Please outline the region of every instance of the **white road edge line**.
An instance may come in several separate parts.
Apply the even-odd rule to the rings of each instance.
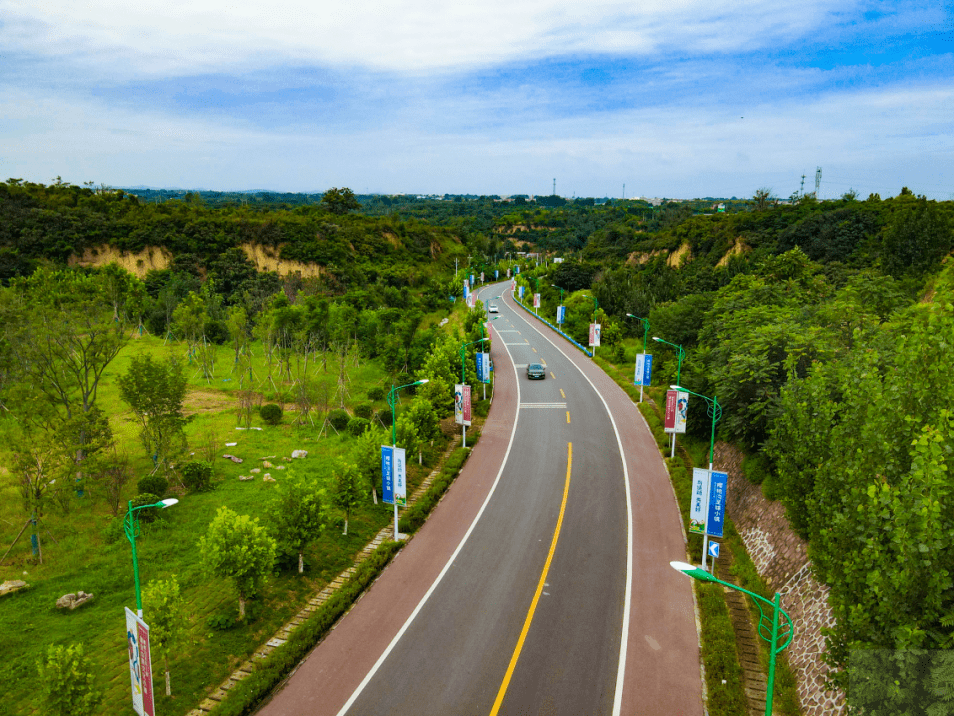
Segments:
[[[512,310],[523,318],[527,324],[564,356],[581,374],[592,387],[601,400],[614,428],[623,468],[626,497],[628,522],[627,547],[627,565],[623,620],[616,688],[614,696],[613,716],[620,716],[621,708],[623,684],[625,672],[631,605],[631,594],[632,590],[631,579],[633,559],[632,537],[633,533],[633,519],[632,500],[629,477],[623,448],[617,425],[605,399],[586,374],[570,359],[568,355],[537,327],[534,322],[529,321],[512,306]],[[512,294],[506,294],[512,300]]]
[[[444,577],[471,535],[492,497],[495,491],[507,463],[514,439],[517,425],[519,419],[520,389],[519,374],[514,366],[515,381],[517,388],[517,403],[518,407],[507,449],[502,463],[494,482],[483,504],[462,539],[442,570],[409,617],[371,669],[345,704],[339,711],[337,716],[344,716],[360,695],[402,637]],[[513,357],[507,349],[512,365],[514,365]],[[506,347],[506,343],[500,342]]]

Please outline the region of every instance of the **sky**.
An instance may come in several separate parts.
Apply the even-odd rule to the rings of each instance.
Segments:
[[[804,0],[798,3],[757,0],[654,0],[563,2],[552,0],[486,0],[478,5],[418,0],[353,0],[326,4],[305,0],[237,4],[220,0],[141,0],[127,4],[104,0],[0,0],[0,178],[130,187],[315,192],[346,186],[358,193],[552,194],[570,197],[747,197],[764,187],[783,199],[800,190],[814,191],[816,169],[821,167],[820,199],[837,198],[850,190],[893,197],[904,186],[933,200],[954,200],[954,0]]]

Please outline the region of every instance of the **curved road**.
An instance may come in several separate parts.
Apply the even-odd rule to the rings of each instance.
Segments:
[[[496,300],[502,312],[491,324],[496,385],[493,405],[478,446],[449,493],[426,524],[358,604],[260,712],[267,715],[363,714],[702,714],[698,652],[689,581],[668,568],[668,560],[686,558],[678,513],[659,453],[629,398],[585,357],[563,339],[526,314],[507,297]],[[547,378],[528,382],[524,367],[531,362],[546,363]],[[498,283],[479,292],[485,303],[506,285]]]

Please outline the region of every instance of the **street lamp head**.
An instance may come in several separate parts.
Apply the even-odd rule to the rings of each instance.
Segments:
[[[669,565],[676,570],[700,581],[713,581],[712,575],[699,567],[680,561],[671,561]]]
[[[666,342],[664,340],[658,337],[654,336],[651,338],[655,341],[660,342]]]
[[[174,498],[169,498],[167,499],[161,500],[160,504],[162,508],[165,508],[173,506],[179,502],[179,500]]]
[[[672,385],[672,384],[669,386],[671,390],[682,391],[683,389],[681,386],[677,385]]]
[[[429,379],[421,379],[414,384],[417,385],[421,385],[425,384],[429,382]]]

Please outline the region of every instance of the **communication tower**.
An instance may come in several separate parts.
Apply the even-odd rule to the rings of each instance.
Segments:
[[[817,201],[819,198],[819,194],[820,184],[822,173],[822,169],[820,166],[816,168],[815,181],[815,197]]]

